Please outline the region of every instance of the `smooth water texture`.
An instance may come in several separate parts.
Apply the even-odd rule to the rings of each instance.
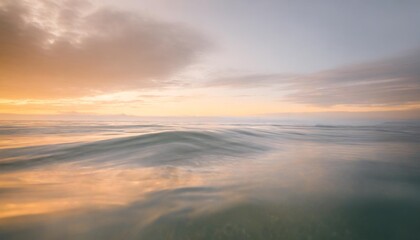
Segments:
[[[30,121],[10,122],[2,121],[0,125],[0,239],[236,239],[420,239],[420,125],[404,123],[381,123],[362,126],[340,125],[313,125],[258,123],[201,122],[169,123],[157,122],[56,122]]]

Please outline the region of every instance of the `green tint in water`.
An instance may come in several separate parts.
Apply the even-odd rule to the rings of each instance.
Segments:
[[[419,218],[420,208],[418,203],[367,201],[358,203],[349,203],[348,205],[332,206],[284,205],[277,206],[267,205],[240,205],[218,212],[192,219],[187,218],[167,219],[162,219],[155,224],[145,229],[141,235],[143,239],[251,239],[332,239],[417,239],[419,231],[420,222]]]
[[[381,239],[417,240],[420,235],[420,177],[419,128],[402,126],[340,127],[281,126],[273,125],[179,125],[91,124],[87,126],[73,125],[47,125],[41,127],[28,125],[9,127],[1,133],[4,140],[0,152],[0,239],[46,239],[142,239],[146,240],[227,239],[308,239]],[[37,141],[44,136],[49,136],[49,142]],[[16,144],[6,145],[15,140]]]

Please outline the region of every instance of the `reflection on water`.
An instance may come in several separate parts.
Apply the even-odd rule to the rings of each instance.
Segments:
[[[390,239],[416,239],[420,233],[420,142],[418,125],[334,126],[303,126],[263,124],[176,124],[38,122],[2,123],[0,130],[0,239]]]
[[[203,182],[199,175],[194,175],[187,171],[180,169],[171,167],[167,167],[160,169],[151,168],[129,169],[112,169],[78,168],[70,166],[57,166],[55,167],[47,167],[40,169],[29,170],[2,174],[0,180],[1,184],[0,188],[6,192],[0,201],[0,219],[10,217],[59,212],[77,209],[100,209],[127,205],[137,200],[144,198],[145,194],[156,191],[160,191],[182,187],[190,187],[199,186]]]

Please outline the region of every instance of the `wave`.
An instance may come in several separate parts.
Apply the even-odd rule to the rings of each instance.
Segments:
[[[53,133],[59,135],[70,136],[74,143],[61,143],[0,149],[0,171],[30,167],[34,167],[45,164],[66,163],[75,163],[79,162],[96,164],[101,163],[109,165],[139,165],[152,166],[169,164],[170,165],[186,165],[193,166],[231,160],[232,158],[239,159],[267,152],[274,149],[280,152],[283,144],[294,144],[298,145],[307,143],[316,144],[368,144],[380,142],[407,142],[416,143],[420,142],[418,128],[409,128],[402,126],[340,126],[326,125],[310,126],[260,125],[226,125],[214,127],[206,126],[195,126],[183,127],[171,125],[112,125],[104,124],[99,126],[79,125],[59,126],[55,125],[45,126],[46,130],[39,126],[6,126],[5,129],[10,128],[23,132],[30,132],[27,136],[34,139]],[[91,135],[99,134],[111,139],[84,141],[80,136]],[[32,136],[31,130],[25,128],[36,129],[42,131],[38,135]],[[75,131],[78,135],[72,135]],[[124,131],[130,129],[129,133]]]
[[[245,154],[250,154],[266,150],[267,146],[257,144],[249,138],[259,136],[248,132],[222,131],[165,131],[126,137],[121,137],[105,140],[89,142],[64,144],[55,144],[31,147],[25,147],[0,150],[0,155],[3,159],[0,163],[0,168],[4,170],[12,168],[30,167],[49,163],[85,161],[85,163],[110,162],[114,164],[132,164],[153,165],[167,163],[174,163],[178,164],[192,160],[203,159],[216,156],[221,156],[225,158]]]

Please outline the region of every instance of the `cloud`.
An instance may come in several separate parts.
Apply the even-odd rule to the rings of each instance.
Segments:
[[[4,98],[46,98],[83,96],[106,92],[112,92],[159,86],[171,83],[165,79],[192,63],[210,44],[203,36],[181,25],[162,22],[140,16],[131,12],[102,8],[95,9],[84,1],[75,0],[71,1],[4,1],[0,6],[0,95]]]
[[[216,87],[243,88],[247,88],[266,87],[275,84],[275,85],[284,84],[288,84],[298,77],[298,75],[286,74],[257,74],[246,74],[220,77],[209,82],[206,85],[210,87]]]
[[[420,103],[420,51],[416,50],[409,54],[379,61],[349,66],[303,75],[265,74],[254,74],[220,78],[213,80],[206,85],[212,86],[242,88],[259,87],[273,88],[289,92],[282,99],[297,103],[312,104],[326,106],[352,104],[356,105],[360,104],[365,105],[394,105],[416,103]]]

